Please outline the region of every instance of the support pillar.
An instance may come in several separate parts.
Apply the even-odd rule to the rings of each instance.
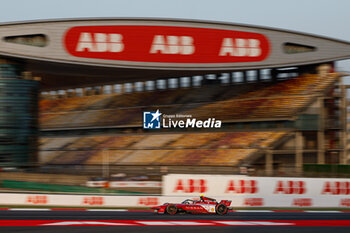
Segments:
[[[342,78],[339,82],[341,89],[340,87],[341,95],[341,117],[340,122],[342,130],[341,135],[342,136],[341,141],[342,155],[341,160],[340,159],[341,164],[347,164],[348,160],[347,145],[348,144],[347,141],[348,134],[347,127],[347,89],[346,89]]]
[[[88,89],[86,88],[82,88],[82,96],[87,96],[88,92]]]
[[[317,130],[317,140],[318,144],[317,159],[317,164],[325,164],[325,139],[324,132],[319,130],[318,132]]]
[[[276,82],[277,81],[277,77],[278,73],[276,69],[272,69],[271,72],[271,78],[272,82]]]
[[[319,97],[317,101],[318,101],[318,105],[319,111],[318,110],[319,120],[319,125],[317,133],[317,144],[318,142],[317,149],[317,164],[325,164],[325,136],[324,132],[325,124],[325,118],[324,99],[321,97]]]
[[[257,70],[257,83],[260,83],[261,81],[261,75],[260,71],[262,70]]]
[[[272,150],[267,150],[265,154],[265,172],[267,176],[272,176],[273,174],[273,155]]]
[[[100,93],[98,94],[103,95],[105,92],[105,86],[103,85],[101,86],[100,87]]]
[[[243,72],[243,80],[242,81],[243,83],[247,83],[247,75],[248,77],[247,71],[243,71],[242,74]]]
[[[296,147],[295,156],[295,165],[296,173],[299,175],[301,175],[303,166],[303,140],[302,133],[300,132],[296,132],[295,135],[295,143]]]

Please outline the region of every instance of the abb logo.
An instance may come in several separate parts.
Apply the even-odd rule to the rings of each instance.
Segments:
[[[270,52],[270,47],[268,39],[262,34],[250,32],[218,29],[210,28],[167,26],[133,25],[101,25],[99,26],[83,26],[73,27],[67,30],[63,40],[63,44],[68,53],[76,57],[125,61],[153,63],[186,63],[190,64],[205,63],[225,63],[248,62],[257,62],[265,60],[268,56]]]
[[[225,191],[225,193],[233,193],[244,194],[242,193],[251,194],[256,193],[258,192],[257,181],[255,180],[230,180]]]
[[[138,203],[138,205],[151,206],[158,205],[159,203],[159,199],[156,197],[146,197],[144,198],[139,198]]]
[[[193,193],[197,192],[198,193],[204,193],[208,191],[207,182],[206,180],[202,179],[189,179],[181,180],[183,179],[178,179],[176,182],[174,190],[174,192]]]
[[[103,205],[104,203],[104,198],[100,196],[94,196],[92,197],[84,197],[83,202],[83,204],[88,205]]]
[[[94,33],[82,32],[79,37],[75,51],[80,52],[86,51],[91,52],[111,52],[115,53],[123,51],[124,47],[124,45],[122,42],[122,35],[113,33],[109,34],[105,33]]]
[[[345,207],[350,207],[350,199],[346,198],[348,199],[342,199],[340,200],[340,204],[338,205]]]
[[[325,182],[323,187],[322,194],[337,195],[349,195],[350,193],[350,182],[345,181],[343,182],[336,181],[332,182],[330,181],[326,181],[328,182]]]
[[[35,204],[47,204],[48,202],[48,197],[44,195],[29,195],[31,196],[27,196],[26,202],[28,203]]]
[[[292,206],[307,207],[309,207],[313,205],[312,203],[312,199],[310,198],[295,198],[294,200],[293,198]]]
[[[195,48],[193,44],[193,38],[188,36],[171,36],[159,35],[155,35],[153,41],[150,51],[151,54],[159,53],[164,54],[176,54],[189,55],[194,53]]]
[[[277,181],[277,184],[274,193],[277,194],[305,194],[306,190],[306,186],[304,181]]]
[[[247,206],[264,206],[264,199],[262,198],[245,198],[244,201],[244,205]]]
[[[230,56],[245,57],[243,56],[252,57],[257,57],[261,55],[261,52],[260,41],[255,39],[247,39],[235,38],[237,39],[231,38],[224,38],[222,44],[220,51],[219,56]]]

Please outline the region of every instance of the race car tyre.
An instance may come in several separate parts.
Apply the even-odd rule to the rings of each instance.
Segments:
[[[223,215],[227,213],[228,211],[227,207],[223,204],[218,204],[216,207],[216,214],[221,215]]]
[[[166,212],[171,215],[175,215],[176,214],[178,210],[176,206],[177,205],[168,205],[166,209]]]

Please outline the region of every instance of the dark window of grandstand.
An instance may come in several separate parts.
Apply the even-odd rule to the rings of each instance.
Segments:
[[[209,75],[205,75],[203,81],[202,80],[202,85],[207,84],[220,84],[221,82],[221,81],[218,76],[219,75],[213,74],[207,74]]]
[[[145,88],[145,90],[149,91],[153,91],[154,89],[155,82],[153,81],[146,81]]]
[[[209,74],[204,76],[206,77],[204,78],[211,80],[215,80],[216,79],[216,75],[214,74]]]
[[[142,82],[137,82],[133,84],[135,85],[135,91],[138,92],[142,92],[144,89],[144,83]]]
[[[6,92],[6,96],[16,96],[15,93],[10,92]]]
[[[113,91],[112,87],[113,89],[112,85],[106,85],[105,87],[104,85],[104,90],[105,94],[112,94],[113,92]]]
[[[260,74],[262,82],[263,81],[270,81],[271,79],[271,69],[262,69],[261,71],[260,69]]]
[[[76,95],[77,96],[82,96],[83,90],[82,92],[82,88],[77,88],[75,89]],[[50,94],[49,92],[48,94]]]
[[[188,77],[181,77],[180,80],[180,87],[185,87],[183,88],[189,87],[191,86],[191,82],[189,81],[192,80]]]
[[[316,51],[316,47],[312,46],[299,44],[295,43],[292,43],[288,42],[283,44],[283,49],[285,53],[290,54],[303,53],[307,52],[311,52]]]
[[[230,74],[228,73],[222,73],[220,77],[218,78],[221,80],[221,84],[229,84],[230,82]]]
[[[168,79],[168,86],[171,90],[172,89],[178,88],[178,79],[174,78],[170,79]]]
[[[288,73],[279,73],[277,76],[277,78],[281,80],[285,80],[288,79],[289,75]]]
[[[192,79],[193,85],[194,87],[198,87],[202,85],[202,83],[203,77],[201,76],[193,76]]]
[[[72,97],[72,93],[71,89],[67,89],[69,90],[66,90],[66,96],[68,97]]]
[[[11,158],[14,156],[11,154],[1,154],[0,157],[0,161],[1,163],[5,163],[12,162]]]
[[[10,106],[5,106],[5,112],[9,113],[12,112],[12,107]]]
[[[57,91],[58,96],[61,97],[64,95],[64,91],[62,90],[58,90],[60,91]]]
[[[113,93],[121,93],[122,91],[122,85],[120,84],[116,84],[114,85],[113,86]]]
[[[33,46],[39,47],[43,47],[47,46],[48,42],[47,36],[43,34],[30,34],[32,35],[27,35],[9,36],[4,38],[5,43],[6,42],[18,44]]]
[[[133,92],[133,84],[131,83],[125,83],[124,86],[124,90],[126,93],[130,93]]]
[[[166,80],[162,79],[160,79],[156,81],[157,85],[156,83],[157,89],[161,90],[166,89]]]
[[[286,79],[298,76],[298,68],[296,67],[285,67],[287,68],[283,68],[277,69],[278,73],[277,77],[280,79]]]
[[[102,90],[103,91],[101,87],[99,86],[95,86],[94,88],[93,86],[94,93],[97,95],[102,94]]]
[[[99,87],[94,87],[92,88],[93,94],[94,96],[94,94],[97,95],[101,94],[101,88]]]
[[[247,82],[256,82],[257,78],[257,71],[255,70],[248,70],[250,71],[246,71],[247,77]]]
[[[243,73],[241,72],[234,72],[232,78],[233,76],[233,83],[238,83],[236,84],[241,83],[243,82]]]
[[[101,86],[101,94],[109,94],[109,86],[108,85],[105,85]]]

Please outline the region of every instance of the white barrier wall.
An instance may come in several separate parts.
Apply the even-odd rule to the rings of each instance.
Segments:
[[[58,195],[26,194],[0,193],[0,205],[9,205],[52,206],[56,206],[89,207],[120,207],[124,208],[129,207],[149,207],[162,204],[166,202],[175,203],[182,202],[184,199],[189,198],[198,199],[198,196],[115,196],[104,196],[82,195]],[[220,201],[222,199],[228,199],[232,200],[231,206],[236,207],[323,207],[327,208],[342,207],[350,207],[350,197],[338,196],[325,196],[311,197],[313,196],[302,197],[295,195],[274,197],[262,196],[246,196],[227,196],[226,197],[214,196],[213,197]]]
[[[179,202],[183,201],[184,197],[175,197],[153,196],[122,196],[100,195],[68,195],[36,194],[30,194],[0,193],[0,205],[29,205],[33,206],[37,205],[44,206],[63,206],[86,207],[148,207],[152,206],[159,205],[165,202]]]
[[[350,207],[350,179],[285,178],[279,178],[236,176],[200,175],[182,175],[175,174],[165,176],[163,180],[163,196],[123,196],[101,195],[76,195],[30,194],[0,193],[0,205],[63,206],[86,207],[148,207],[158,205],[167,202],[177,203],[182,201],[187,198],[198,199],[199,195],[203,194],[218,200],[227,199],[232,200],[231,206],[236,207],[323,207],[327,208],[344,207]]]
[[[163,177],[163,195],[168,196],[198,196],[202,194],[219,199],[229,199],[233,201],[231,205],[242,207],[250,206],[267,207],[350,207],[350,179],[302,178],[258,177],[220,175],[201,175],[171,174]]]

